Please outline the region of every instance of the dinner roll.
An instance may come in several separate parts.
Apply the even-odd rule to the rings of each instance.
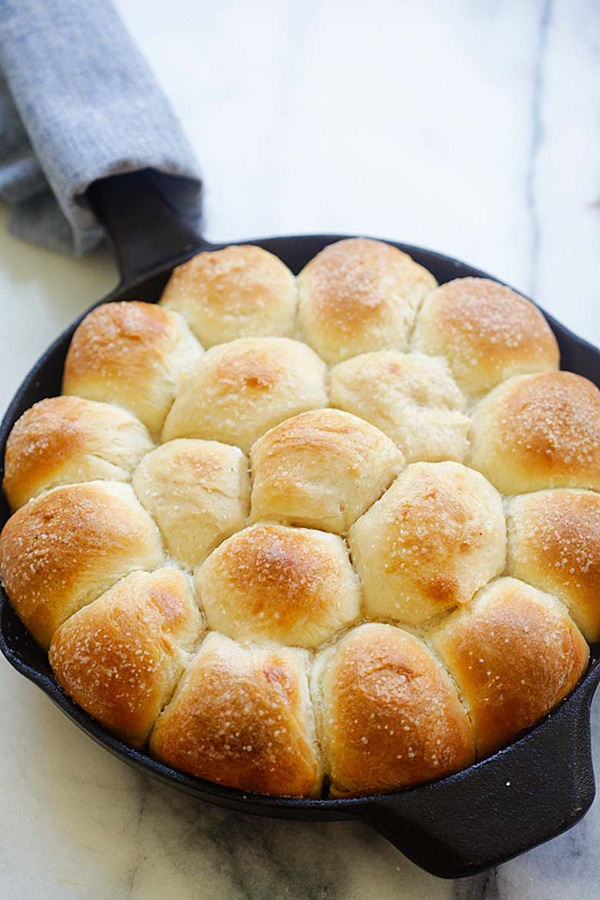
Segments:
[[[214,347],[206,353],[194,376],[177,398],[166,420],[163,435],[165,441],[180,437],[193,437],[233,444],[247,452],[255,440],[268,429],[287,418],[305,410],[326,406],[328,402],[325,380],[326,366],[307,345],[287,338],[266,337],[241,339]]]
[[[350,631],[335,645],[321,652],[316,659],[311,680],[320,740],[333,796],[386,792],[447,775],[472,763],[474,759],[473,735],[468,717],[450,677],[423,642],[414,635],[388,624],[368,623]]]
[[[362,417],[388,435],[402,450],[408,462],[420,460],[431,461],[451,460],[462,461],[467,451],[470,420],[465,414],[466,400],[449,374],[447,363],[441,359],[418,354],[406,354],[393,350],[383,350],[357,356],[336,365],[330,375],[331,405]]]
[[[203,627],[191,587],[185,575],[172,568],[161,568],[152,573],[132,572],[96,600],[78,611],[57,629],[52,640],[49,657],[54,673],[69,696],[91,715],[124,740],[137,748],[143,745],[161,710],[171,696],[182,670],[199,638]]]
[[[428,354],[446,356],[455,379],[460,387],[470,396],[479,397],[510,376],[557,369],[559,364],[559,351],[557,342],[544,316],[532,303],[505,286],[491,280],[480,278],[461,278],[443,285],[428,295],[419,312],[412,341],[414,348]]]
[[[196,571],[195,584],[210,627],[240,641],[275,642],[314,648],[355,619],[359,614],[360,596],[358,579],[350,563],[346,544],[337,536],[307,529],[268,524],[258,524],[241,531],[220,545]]]
[[[291,796],[318,795],[322,778],[307,678],[309,656],[306,651],[294,648],[275,649],[237,643],[215,632],[209,634],[181,680],[173,698],[159,718],[151,737],[150,750],[159,760],[198,777],[244,790]]]
[[[201,357],[203,351],[181,316],[153,304],[133,301],[102,304],[86,316],[74,333],[65,363],[62,393],[95,400],[112,402],[133,412],[148,428],[153,435],[159,435],[166,415],[178,391]]]
[[[568,606],[571,616],[591,644],[600,640],[600,495],[586,491],[559,489],[528,494],[513,498],[508,505],[508,572],[542,590],[557,596]]]
[[[26,411],[14,426],[7,441],[3,487],[12,509],[16,509],[43,491],[62,484],[101,480],[129,481],[133,470],[145,453],[152,449],[153,444],[144,425],[128,412],[110,404],[92,401],[73,396],[59,396],[42,400]]]
[[[299,415],[282,423],[265,434],[252,448],[251,459],[254,481],[251,498],[251,522],[267,519],[289,525],[298,525],[342,533],[380,496],[404,465],[403,455],[382,432],[357,417],[339,410],[325,409]]]
[[[469,464],[483,473],[502,493],[510,495],[554,487],[574,487],[600,490],[600,391],[587,379],[566,370],[536,375],[516,377],[499,386],[478,404],[473,415]]]
[[[56,628],[78,609],[95,599],[119,579],[134,569],[153,569],[163,563],[163,552],[158,532],[152,520],[139,504],[129,484],[96,481],[83,484],[58,487],[30,501],[10,518],[0,536],[0,569],[5,589],[18,615],[37,641],[47,649]]]
[[[554,598],[514,578],[501,578],[482,590],[470,605],[454,612],[432,631],[428,639],[451,673],[468,708],[474,728],[478,758],[483,758],[509,743],[548,712],[572,690],[588,664],[589,648],[563,606]]]
[[[408,255],[388,244],[370,239],[352,238],[331,244],[318,253],[304,268],[298,277],[299,303],[299,326],[302,338],[329,363],[335,363],[355,355],[384,348],[407,349],[409,336],[419,306],[423,299],[437,284],[432,274],[412,260]]]
[[[164,444],[146,456],[134,472],[132,484],[139,500],[155,520],[161,532],[168,552],[175,561],[192,570],[223,539],[244,527],[249,512],[250,484],[247,458],[238,448],[212,441],[178,439]]]
[[[256,246],[229,246],[222,250],[200,253],[175,269],[163,292],[160,302],[162,306],[180,313],[187,321],[192,331],[205,347],[242,337],[265,336],[292,336],[296,310],[297,291],[294,275],[276,256]]]
[[[413,626],[421,625],[431,618],[455,606],[467,603],[478,589],[503,570],[505,563],[506,539],[502,501],[495,489],[478,473],[455,462],[417,463],[409,465],[379,501],[360,518],[349,531],[349,543],[353,561],[362,580],[367,615],[376,618],[388,618]]]

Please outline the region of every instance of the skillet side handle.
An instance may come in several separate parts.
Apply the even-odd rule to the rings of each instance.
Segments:
[[[122,284],[134,282],[165,263],[187,255],[197,249],[207,249],[210,245],[201,238],[191,223],[176,211],[165,199],[158,186],[162,176],[149,169],[104,178],[92,183],[87,192],[87,198],[94,213],[106,231],[116,257]]]
[[[495,756],[449,778],[420,789],[367,801],[355,814],[385,837],[418,866],[439,877],[456,878],[475,874],[501,863],[567,830],[587,812],[594,798],[595,791],[591,752],[589,707],[598,679],[598,669],[580,687],[574,695],[544,722],[518,742]]]

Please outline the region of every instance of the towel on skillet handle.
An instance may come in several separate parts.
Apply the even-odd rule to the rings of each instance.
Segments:
[[[9,228],[16,235],[54,249],[82,254],[100,242],[103,234],[86,201],[85,192],[93,181],[108,176],[146,168],[152,169],[156,187],[170,205],[194,223],[200,218],[201,184],[192,151],[167,100],[109,0],[0,0],[0,197],[12,206]]]

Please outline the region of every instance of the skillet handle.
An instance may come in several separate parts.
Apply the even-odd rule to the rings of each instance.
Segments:
[[[150,169],[146,169],[105,178],[92,183],[87,192],[88,201],[98,219],[106,231],[115,254],[121,277],[121,284],[134,282],[167,262],[176,263],[178,258],[183,259],[195,250],[208,249],[212,246],[202,239],[189,221],[168,204],[160,190],[160,180],[171,176],[163,176]]]
[[[439,877],[454,878],[475,874],[507,860],[561,833],[576,823],[589,809],[595,794],[590,735],[590,704],[600,674],[596,668],[580,686],[574,695],[539,726],[514,745],[465,771],[421,789],[367,801],[357,813],[360,819],[373,827],[420,867]]]

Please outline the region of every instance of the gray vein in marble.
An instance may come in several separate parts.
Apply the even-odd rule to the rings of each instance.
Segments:
[[[536,186],[536,174],[539,155],[544,135],[542,117],[542,104],[544,93],[544,73],[549,32],[551,25],[553,0],[543,0],[539,19],[534,61],[531,113],[531,138],[529,146],[526,177],[526,200],[531,222],[531,263],[529,295],[535,299],[537,288],[537,275],[541,235],[541,225]]]
[[[471,878],[463,879],[454,882],[453,887],[453,896],[454,900],[500,900],[500,895],[498,884],[497,870],[494,869]]]

